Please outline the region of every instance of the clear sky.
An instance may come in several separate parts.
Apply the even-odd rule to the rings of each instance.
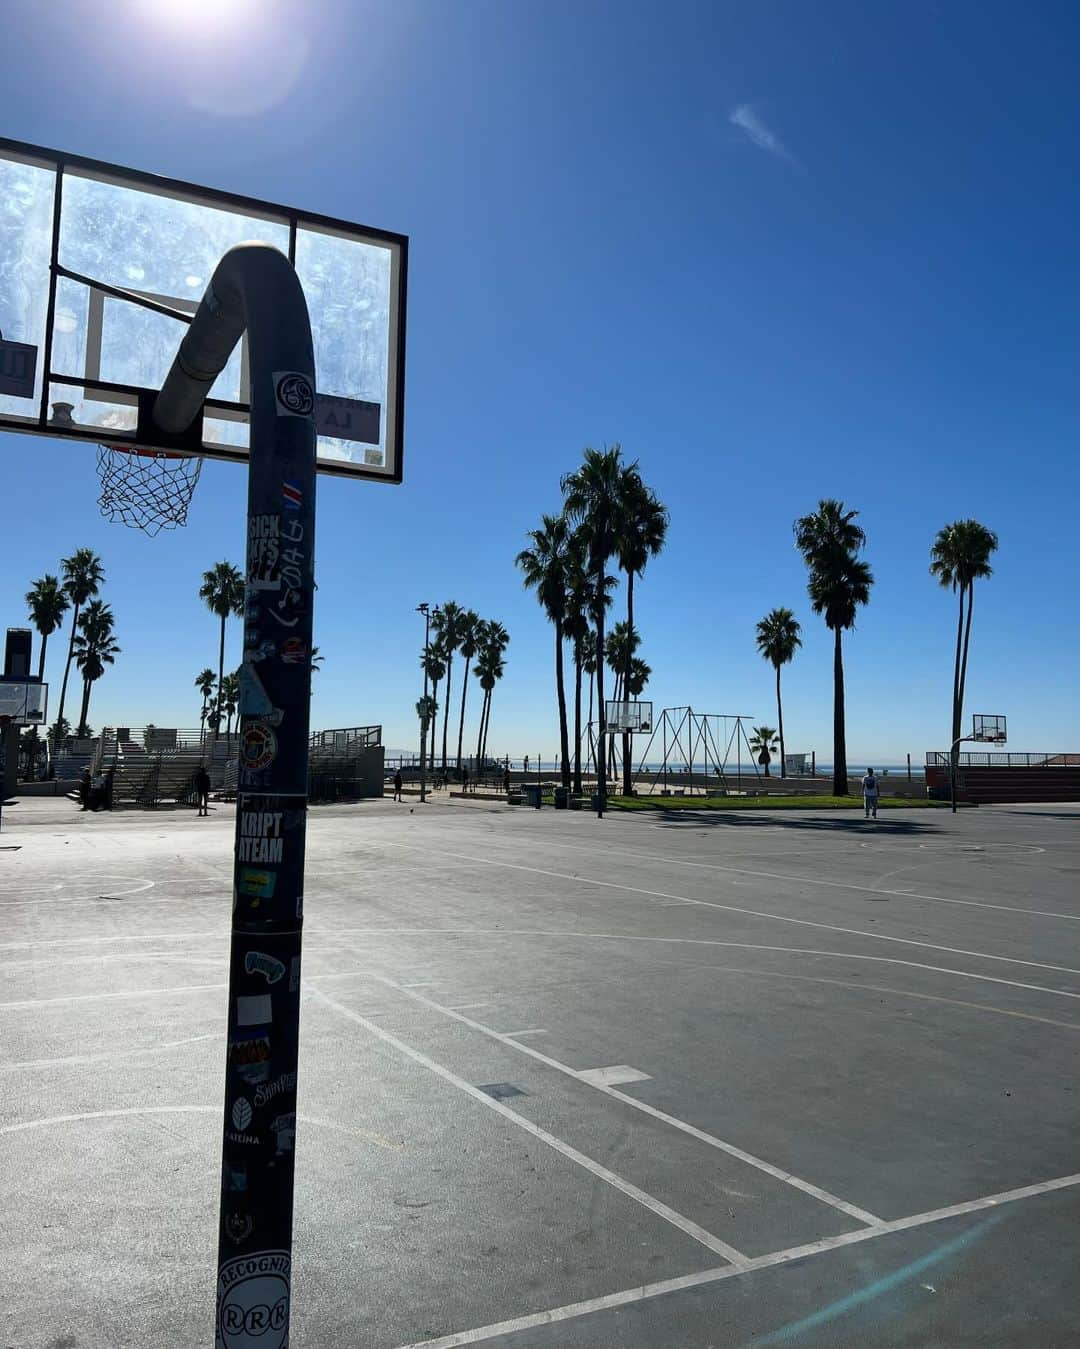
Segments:
[[[557,749],[550,631],[512,565],[526,530],[559,504],[558,480],[587,446],[619,441],[672,511],[668,547],[635,591],[653,702],[775,720],[771,671],[754,651],[754,622],[775,604],[793,607],[804,624],[805,646],[785,675],[787,748],[831,756],[831,640],[809,606],[791,521],[831,494],[860,510],[877,584],[847,647],[849,756],[886,763],[946,742],[956,601],[928,577],[928,547],[941,524],[970,514],[999,533],[994,577],[977,591],[967,710],[1008,713],[1012,749],[1080,750],[1075,609],[1080,271],[1077,239],[1078,11],[1068,3],[643,3],[632,0],[385,0],[109,0],[7,0],[1,61],[5,135],[403,232],[411,236],[405,485],[320,481],[316,639],[327,660],[316,680],[314,727],[383,723],[388,746],[413,743],[422,625],[414,605],[453,598],[507,624],[512,640],[494,707],[490,748],[517,755]],[[216,660],[217,623],[196,598],[202,570],[222,557],[243,563],[244,471],[208,462],[187,529],[152,540],[98,518],[92,449],[6,435],[0,625],[24,623],[27,585],[80,545],[101,552],[123,654],[94,691],[92,724],[197,724],[196,672]]]

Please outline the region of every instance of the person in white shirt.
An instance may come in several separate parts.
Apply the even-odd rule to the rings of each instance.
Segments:
[[[868,768],[866,775],[862,778],[862,785],[864,801],[864,817],[877,819],[878,796],[879,792],[877,779],[872,768]]]

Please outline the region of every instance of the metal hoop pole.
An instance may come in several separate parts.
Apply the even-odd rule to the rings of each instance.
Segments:
[[[287,1344],[289,1331],[304,864],[308,778],[316,458],[314,357],[306,302],[293,266],[281,252],[265,244],[248,243],[229,250],[219,263],[155,403],[154,420],[164,431],[181,432],[195,420],[219,371],[246,330],[249,339],[252,396],[239,769],[229,984],[216,1320],[217,1349],[257,1343],[269,1349]]]

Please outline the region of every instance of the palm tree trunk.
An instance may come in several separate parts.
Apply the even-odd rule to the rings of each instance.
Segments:
[[[606,749],[608,764],[608,775],[614,779],[615,773],[615,745],[616,735],[612,731],[608,736]],[[621,700],[623,691],[622,684],[623,675],[621,671],[616,673],[612,700],[618,704]]]
[[[587,725],[591,730],[593,719],[593,704],[595,681],[595,671],[589,674],[589,698],[587,720]],[[596,753],[595,752],[595,740],[590,747],[590,753],[588,757],[591,761],[591,769],[595,772]]]
[[[848,795],[848,785],[846,755],[844,675],[842,657],[842,628],[836,627],[834,635],[834,744],[833,795],[844,796]]]
[[[212,730],[211,746],[213,746],[220,731],[223,707],[223,688],[226,621],[226,615],[222,614],[219,648],[219,664],[216,705],[215,710],[215,724]]]
[[[49,634],[41,633],[41,640],[39,657],[38,682],[44,682],[44,678],[46,654],[46,647]]]
[[[957,703],[957,724],[962,726],[969,644],[973,610],[973,581],[968,584],[968,595],[963,650],[960,668]],[[962,732],[958,729],[954,738]]]
[[[781,694],[781,667],[778,662],[775,667],[776,673],[776,694],[778,714],[778,732],[780,747],[780,778],[786,778],[786,763]]]
[[[459,730],[457,750],[457,769],[460,774],[461,767],[463,732],[465,715],[470,661],[471,657],[466,656],[466,661],[463,678],[459,724]]]
[[[448,653],[446,672],[446,696],[444,710],[444,720],[442,742],[442,770],[445,776],[447,769],[447,741],[448,721],[452,692],[452,653]]]
[[[483,689],[483,694],[481,710],[481,715],[479,721],[477,743],[476,765],[477,773],[479,773],[483,760],[483,748],[484,724],[487,706],[487,691]]]
[[[596,681],[599,725],[598,730],[597,777],[598,815],[602,816],[606,803],[607,784],[605,755],[603,744],[603,733],[605,729],[605,709],[603,696],[604,628],[604,612],[603,603],[605,592],[603,562],[598,569],[597,606]]]
[[[90,680],[84,679],[84,686],[80,718],[78,730],[81,735],[87,727],[88,708],[90,699],[91,685]]]
[[[487,758],[487,743],[490,720],[490,710],[493,690],[485,690],[484,695],[484,703],[482,711],[482,736],[481,759]]]
[[[582,791],[581,776],[581,755],[582,665],[580,643],[575,642],[574,646],[575,658],[575,739],[573,781],[573,790],[576,795],[580,795]]]
[[[561,774],[562,786],[569,791],[570,785],[570,772],[567,715],[564,676],[564,643],[562,621],[558,618],[555,622],[556,658],[556,677],[559,719],[561,762]]]
[[[634,639],[633,607],[634,573],[631,569],[627,574],[627,615],[628,629],[627,646],[624,665],[623,682],[624,698],[628,700],[631,677],[631,664],[633,657]],[[630,744],[631,740],[629,731],[624,730],[622,737],[623,771],[623,795],[631,795],[632,779]]]
[[[436,758],[437,724],[437,704],[438,700],[437,694],[440,681],[433,681],[432,688],[432,698],[436,708],[431,719],[430,775],[434,784],[435,762]]]
[[[72,627],[69,642],[69,648],[63,676],[58,713],[56,719],[58,725],[63,719],[70,669],[73,657],[73,650],[77,627],[80,606],[76,603],[73,607]]]
[[[965,602],[965,588],[962,584],[959,588],[959,604],[953,682],[951,748],[950,755],[951,767],[954,772],[958,764],[959,745],[956,743],[961,735],[961,726],[962,712],[960,696],[962,649],[962,633],[964,624]]]

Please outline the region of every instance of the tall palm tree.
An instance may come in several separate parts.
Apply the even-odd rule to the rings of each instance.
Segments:
[[[555,628],[555,665],[561,754],[560,758],[562,786],[568,790],[571,784],[564,674],[564,623],[566,615],[570,542],[570,530],[565,516],[544,515],[540,527],[527,532],[532,544],[517,555],[516,564],[522,572],[525,587],[535,591],[538,601]]]
[[[581,466],[561,479],[565,515],[580,529],[587,556],[586,566],[595,592],[594,619],[596,627],[596,674],[599,726],[598,743],[602,743],[605,728],[604,679],[604,627],[607,566],[616,555],[620,535],[625,486],[623,475],[626,466],[622,460],[620,446],[616,444],[607,450],[585,449]],[[606,806],[607,782],[604,754],[598,753],[598,803],[601,816]]]
[[[80,616],[79,629],[74,642],[74,659],[82,674],[84,687],[78,734],[82,736],[88,735],[87,718],[92,685],[104,674],[105,666],[113,664],[120,650],[113,637],[114,617],[111,607],[99,600],[90,601]]]
[[[634,632],[634,578],[641,576],[650,559],[661,552],[665,542],[669,520],[668,510],[642,480],[635,464],[626,468],[623,473],[623,509],[617,547],[618,564],[626,575],[627,624],[630,631]],[[631,732],[623,730],[623,794],[629,795],[633,786],[630,748]],[[622,682],[628,688],[632,653],[628,647],[625,653]]]
[[[425,669],[432,686],[431,698],[437,710],[438,686],[446,674],[446,661],[440,641],[437,636],[434,641],[429,642],[426,651],[421,654],[421,666]],[[430,772],[434,779],[435,755],[435,734],[437,722],[432,725],[430,756]]]
[[[25,597],[32,621],[41,639],[39,654],[38,679],[44,683],[47,638],[60,627],[64,616],[69,606],[69,598],[57,575],[47,574],[34,582]]]
[[[442,771],[445,776],[447,768],[447,743],[448,723],[452,694],[452,670],[453,654],[458,648],[460,640],[460,629],[463,612],[459,604],[453,601],[448,601],[432,614],[432,627],[446,663],[446,683],[442,743]]]
[[[944,587],[959,593],[959,603],[952,700],[952,755],[957,758],[959,747],[957,743],[961,735],[965,684],[973,606],[974,581],[993,575],[989,559],[998,546],[997,535],[975,519],[964,519],[945,526],[939,532],[932,546],[930,571]]]
[[[72,622],[68,653],[63,676],[59,706],[56,719],[58,723],[65,720],[64,715],[68,682],[81,609],[87,602],[95,597],[104,581],[104,569],[100,558],[90,548],[83,548],[61,561],[64,591],[72,607]]]
[[[626,682],[629,668],[635,658],[640,642],[640,636],[626,620],[615,624],[606,640],[605,653],[608,667],[615,676],[612,702],[618,702],[631,699],[626,689]],[[615,731],[608,734],[607,751],[609,772],[614,773],[615,753]],[[622,751],[624,762],[629,752],[628,736],[624,735]]]
[[[483,620],[480,625],[479,649],[473,672],[481,686],[484,696],[482,703],[477,753],[478,769],[483,763],[485,757],[493,691],[497,682],[505,672],[504,654],[509,642],[509,635],[505,627],[496,620]]]
[[[222,709],[226,719],[226,739],[230,738],[232,731],[232,720],[238,710],[240,695],[239,672],[234,672],[224,677],[222,696]]]
[[[589,619],[592,593],[586,568],[586,555],[578,536],[573,534],[568,552],[566,601],[566,613],[564,619],[564,635],[571,644],[574,662],[574,720],[573,791],[578,796],[582,791],[581,767],[582,711],[582,687],[584,663],[588,653],[588,643],[592,633]]]
[[[437,717],[438,705],[434,697],[429,694],[418,699],[415,705],[416,713],[421,724],[421,768],[425,767],[426,753],[426,741],[429,724]]]
[[[460,706],[458,742],[457,746],[456,767],[459,775],[461,771],[463,733],[468,687],[469,664],[478,651],[479,628],[481,623],[480,617],[474,610],[466,610],[462,613],[459,628],[459,637],[458,650],[465,659]]]
[[[199,591],[199,596],[220,621],[219,659],[216,703],[212,725],[215,735],[219,730],[223,718],[224,692],[224,670],[226,623],[229,616],[242,616],[244,605],[244,582],[242,573],[232,564],[224,560],[217,563],[203,574],[203,581]]]
[[[834,499],[821,499],[816,511],[796,520],[794,528],[796,544],[809,571],[808,592],[814,612],[824,615],[826,625],[834,634],[834,714],[833,795],[848,795],[846,752],[844,678],[842,651],[842,631],[854,628],[858,606],[867,604],[874,577],[869,565],[856,556],[865,544],[865,533],[855,522],[858,511],[846,510],[843,503]]]
[[[792,660],[797,648],[801,646],[800,625],[790,609],[780,607],[772,609],[756,626],[756,644],[761,655],[774,666],[775,670],[780,752],[780,777],[786,777],[786,755],[783,724],[781,692],[781,667]]]
[[[753,727],[749,742],[749,748],[755,754],[757,762],[764,768],[764,777],[770,777],[769,767],[773,756],[777,749],[777,733],[776,729],[766,726]]]
[[[202,705],[200,717],[200,732],[204,729],[215,686],[215,676],[212,668],[206,667],[200,673],[193,682],[202,697]]]

